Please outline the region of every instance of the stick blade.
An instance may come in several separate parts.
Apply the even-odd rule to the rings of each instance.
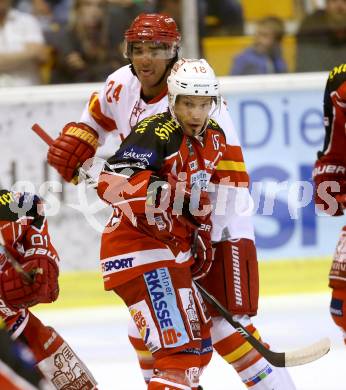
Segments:
[[[293,351],[285,353],[285,367],[291,367],[301,365],[312,362],[320,358],[329,352],[331,345],[330,338],[324,338],[319,341],[306,347]]]

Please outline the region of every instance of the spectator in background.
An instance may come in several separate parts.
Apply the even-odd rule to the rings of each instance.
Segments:
[[[216,20],[214,26],[207,26],[205,31],[201,31],[201,35],[242,35],[244,32],[244,22],[243,9],[240,0],[199,0],[198,3],[204,3],[205,11],[206,16],[213,16]]]
[[[307,16],[303,19],[299,28],[297,36],[297,56],[296,71],[300,72],[313,71],[327,71],[333,68],[336,63],[340,63],[345,61],[346,40],[346,0],[326,0],[326,5],[325,9],[319,9]]]
[[[41,84],[40,66],[48,60],[49,53],[45,45],[43,35],[38,21],[32,16],[14,9],[12,5],[12,0],[0,0],[0,86],[20,86]]]
[[[157,6],[157,0],[107,0],[109,5],[108,10],[108,24],[110,27],[109,31],[110,37],[108,38],[120,48],[123,42],[123,37],[125,32],[134,18],[141,13],[147,13],[156,12]]]
[[[177,23],[179,30],[183,31],[181,12],[182,12],[182,0],[157,0],[157,12],[163,14],[171,16]],[[198,18],[199,46],[199,56],[203,58],[203,47],[202,43],[201,38],[205,32],[205,20],[204,22],[206,8],[205,7],[204,0],[201,0],[196,3],[197,5]]]
[[[18,0],[16,3],[16,8],[21,11],[25,12],[30,13],[36,17],[39,21],[44,32],[52,30],[52,25],[57,25],[57,27],[62,26],[67,24],[69,18],[69,14],[74,0]]]
[[[262,19],[257,22],[253,45],[235,57],[233,66],[230,72],[231,75],[269,74],[276,73],[283,73],[287,72],[287,65],[282,56],[281,44],[284,34],[284,22],[279,18],[270,16]]]
[[[71,23],[68,27],[63,29],[52,35],[49,43],[52,47],[54,52],[55,60],[51,73],[51,83],[97,82],[102,80],[124,63],[124,59],[114,43],[110,41],[108,31],[107,16],[107,4],[106,0],[76,0],[71,18]]]

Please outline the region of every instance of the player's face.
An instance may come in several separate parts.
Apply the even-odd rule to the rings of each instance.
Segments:
[[[160,81],[162,77],[167,71],[167,64],[171,60],[167,58],[167,47],[163,44],[157,44],[149,41],[147,42],[132,43],[131,54],[131,61],[138,78],[142,86],[144,94],[150,96],[155,96],[155,94],[160,92],[166,84],[167,80],[167,75]]]
[[[195,136],[199,134],[202,130],[208,117],[210,111],[212,106],[212,98],[203,96],[182,96],[177,97],[174,107],[174,112],[185,134],[189,136]]]

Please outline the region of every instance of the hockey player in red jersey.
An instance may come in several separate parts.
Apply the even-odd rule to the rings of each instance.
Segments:
[[[313,178],[315,185],[315,202],[317,207],[321,210],[334,217],[343,215],[346,204],[346,88],[346,64],[340,64],[333,69],[329,74],[325,89],[324,98],[324,112],[325,136],[323,150],[319,151],[313,172]],[[344,342],[346,343],[346,270],[344,265],[346,261],[346,225],[342,230],[338,241],[329,275],[329,285],[332,289],[332,297],[330,305],[330,312],[334,321],[341,329],[343,333]]]
[[[182,60],[176,63],[168,80],[169,100],[169,111],[151,116],[140,122],[122,143],[118,151],[109,160],[99,179],[98,193],[101,198],[114,207],[114,213],[102,236],[101,247],[101,262],[105,289],[115,291],[126,303],[144,343],[153,356],[153,376],[149,379],[148,390],[188,390],[197,387],[202,368],[206,366],[211,356],[211,351],[204,353],[204,342],[210,343],[210,319],[200,295],[191,278],[200,278],[207,274],[212,264],[210,213],[211,209],[207,190],[209,182],[218,183],[227,175],[227,170],[218,171],[217,167],[226,152],[226,138],[222,130],[215,121],[209,119],[209,112],[218,108],[220,104],[219,85],[214,73],[205,60]],[[196,239],[196,259],[194,265],[191,247]]]
[[[82,362],[60,335],[51,327],[45,325],[28,309],[40,303],[51,303],[57,299],[59,292],[58,280],[59,272],[59,259],[56,251],[51,242],[48,230],[47,221],[44,215],[42,202],[37,196],[26,193],[21,194],[6,190],[0,190],[0,316],[6,325],[6,329],[13,339],[18,340],[29,347],[33,354],[36,361],[36,367],[56,389],[62,389],[66,387],[77,389],[96,389],[96,383]],[[71,372],[68,377],[63,369],[69,368]]]
[[[117,70],[108,77],[102,89],[92,95],[79,121],[67,124],[49,149],[48,160],[68,182],[74,179],[80,165],[90,157],[95,155],[98,144],[105,144],[108,134],[115,132],[124,140],[139,121],[151,115],[165,112],[168,106],[167,89],[167,78],[173,65],[177,61],[181,38],[173,19],[165,15],[153,14],[142,14],[135,19],[125,34],[125,54],[131,64]],[[241,149],[225,101],[221,98],[220,109],[213,113],[212,117],[222,128],[227,138],[227,168],[229,180],[234,185],[228,189],[227,212],[224,216],[226,229],[220,218],[213,221],[212,238],[214,242],[215,258],[212,269],[208,276],[201,281],[210,292],[218,298],[257,338],[261,337],[249,318],[257,313],[258,299],[258,268],[252,219],[247,212],[251,206],[252,202],[248,188],[248,178]],[[215,310],[208,306],[213,318],[212,333],[214,347],[221,356],[236,369],[245,385],[254,390],[291,390],[295,388],[286,369],[277,369],[264,360]],[[131,341],[136,349],[145,379],[149,380],[152,374],[152,363],[151,356],[146,349],[132,321],[129,331]],[[215,282],[223,279],[223,283]]]

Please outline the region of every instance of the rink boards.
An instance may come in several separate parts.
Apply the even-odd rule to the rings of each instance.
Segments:
[[[330,218],[316,214],[312,200],[311,171],[318,150],[321,146],[323,137],[322,99],[326,73],[321,73],[268,76],[228,77],[221,79],[223,93],[228,103],[243,150],[252,185],[251,189],[255,204],[256,243],[260,261],[288,259],[300,260],[330,257],[334,250],[340,228],[345,223],[343,218]],[[0,168],[1,186],[11,187],[14,182],[25,181],[25,189],[42,193],[48,204],[47,208],[53,240],[61,256],[63,270],[97,270],[100,236],[103,226],[109,215],[109,210],[103,209],[93,190],[62,183],[54,171],[47,167],[45,160],[47,147],[30,129],[33,123],[37,122],[55,137],[66,122],[78,119],[90,93],[100,88],[100,84],[81,84],[8,89],[0,92],[0,113],[3,124],[0,129],[0,135],[6,144],[2,151]],[[109,156],[117,145],[117,140],[113,137],[106,148],[99,149],[99,156]]]

